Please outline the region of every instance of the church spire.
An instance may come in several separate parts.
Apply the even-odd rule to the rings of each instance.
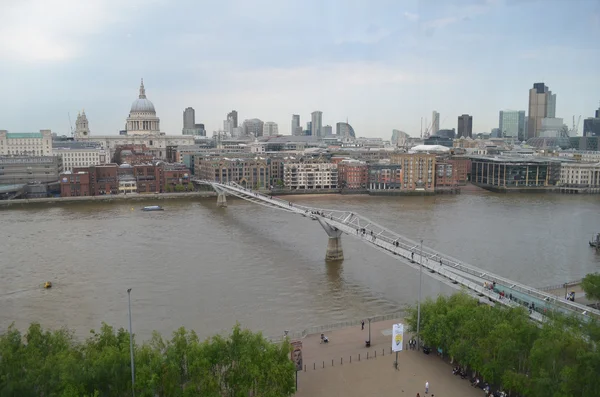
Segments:
[[[144,85],[143,80],[143,78],[142,77],[139,93],[139,98],[141,99],[145,99],[146,97]]]

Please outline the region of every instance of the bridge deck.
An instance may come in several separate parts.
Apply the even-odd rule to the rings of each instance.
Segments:
[[[195,180],[199,184],[210,185],[216,190],[265,206],[298,214],[316,220],[320,219],[334,228],[363,241],[379,250],[416,269],[421,266],[427,275],[455,288],[465,288],[472,294],[494,302],[513,307],[521,305],[528,307],[533,303],[534,309],[530,315],[534,320],[543,321],[544,313],[557,311],[566,314],[575,314],[586,318],[590,315],[600,319],[600,310],[594,309],[576,302],[571,302],[554,295],[508,279],[466,263],[425,246],[421,248],[420,244],[388,229],[358,214],[348,211],[315,208],[296,204],[250,190],[232,182],[225,184],[208,181]],[[496,286],[492,289],[484,287],[485,283]],[[499,294],[504,292],[504,298]]]

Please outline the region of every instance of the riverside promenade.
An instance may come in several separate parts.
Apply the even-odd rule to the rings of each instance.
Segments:
[[[297,397],[324,396],[362,397],[369,396],[407,396],[414,397],[418,393],[425,397],[425,382],[429,381],[430,387],[428,396],[443,397],[479,397],[484,393],[479,389],[471,387],[469,381],[453,375],[451,366],[433,352],[429,356],[417,350],[405,350],[399,353],[399,361],[398,370],[394,369],[395,353],[391,353],[392,324],[404,321],[400,319],[371,323],[371,347],[365,348],[365,342],[368,338],[368,322],[365,320],[365,329],[361,330],[360,325],[324,333],[330,339],[328,344],[320,344],[320,334],[313,334],[302,339],[303,349],[303,364],[306,369],[298,373],[298,388]],[[408,343],[410,335],[404,332],[404,344]]]

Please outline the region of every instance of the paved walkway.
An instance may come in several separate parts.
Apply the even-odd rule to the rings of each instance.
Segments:
[[[389,395],[414,397],[418,392],[424,397],[424,385],[427,380],[430,384],[429,396],[448,397],[479,397],[483,394],[481,390],[471,387],[468,380],[452,375],[451,366],[434,354],[426,355],[419,351],[406,350],[399,353],[399,363],[398,370],[394,369],[395,353],[391,354],[391,329],[393,324],[402,320],[391,320],[371,324],[371,348],[365,348],[365,341],[368,337],[368,323],[365,324],[365,331],[361,330],[360,326],[324,333],[331,341],[327,344],[320,344],[320,335],[310,335],[303,339],[303,362],[307,370],[298,373],[298,397],[309,396],[330,396],[357,397]],[[411,337],[405,332],[405,343]]]
[[[583,304],[588,305],[596,302],[587,298],[586,295],[581,286],[581,284],[574,284],[576,285],[571,285],[566,288],[560,288],[553,290],[546,291],[549,293],[557,296],[561,298],[565,298],[567,292],[575,292],[575,302]]]

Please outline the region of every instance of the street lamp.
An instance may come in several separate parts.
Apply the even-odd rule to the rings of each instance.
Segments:
[[[369,331],[369,335],[368,340],[370,345],[371,339],[371,326],[370,328],[371,322],[371,318],[369,318],[368,321]]]
[[[132,393],[133,397],[135,397],[135,372],[134,359],[133,344],[132,327],[131,304],[131,288],[127,289],[128,297],[129,319],[130,352],[131,366],[132,388]]]
[[[420,346],[420,318],[421,302],[422,280],[422,265],[423,245],[423,241],[421,238],[420,243],[420,257],[419,276],[419,280],[418,303],[418,307],[417,330],[417,350],[419,350]]]

